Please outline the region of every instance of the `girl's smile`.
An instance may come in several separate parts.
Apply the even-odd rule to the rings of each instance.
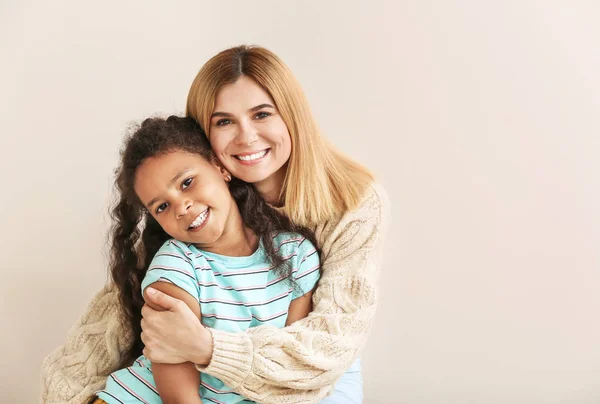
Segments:
[[[201,212],[188,227],[188,231],[195,232],[197,232],[204,227],[204,226],[208,221],[209,216],[210,212],[210,208],[207,208],[207,209]]]

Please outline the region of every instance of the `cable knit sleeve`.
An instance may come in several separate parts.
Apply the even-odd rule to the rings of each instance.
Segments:
[[[116,368],[120,360],[120,353],[125,351],[130,342],[130,338],[123,328],[118,318],[118,301],[116,291],[112,285],[108,285],[95,295],[90,303],[85,314],[81,317],[69,332],[67,342],[53,351],[43,362],[41,378],[42,384],[42,395],[41,402],[45,404],[82,404],[87,402],[91,395],[104,386],[108,374]]]
[[[341,218],[318,227],[315,232],[322,251],[322,275],[314,295],[314,308],[308,317],[282,329],[265,326],[251,328],[244,333],[230,333],[212,329],[214,346],[213,356],[209,366],[200,370],[218,378],[241,395],[258,402],[269,404],[296,403],[316,403],[329,393],[334,383],[356,359],[366,342],[368,333],[373,323],[377,304],[377,277],[381,264],[383,239],[388,218],[389,203],[384,190],[378,185],[373,185],[366,193],[359,207],[355,210],[346,212]]]

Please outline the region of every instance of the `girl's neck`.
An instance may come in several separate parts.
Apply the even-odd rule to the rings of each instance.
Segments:
[[[249,256],[253,254],[258,247],[259,241],[258,236],[249,228],[245,226],[240,213],[234,201],[233,208],[227,222],[222,234],[216,242],[211,245],[203,245],[198,247],[206,251],[222,255],[237,257]]]
[[[253,183],[256,189],[260,195],[265,201],[271,205],[276,206],[281,206],[283,202],[280,197],[283,186],[284,181],[287,170],[287,163],[277,171],[267,178],[259,182]]]

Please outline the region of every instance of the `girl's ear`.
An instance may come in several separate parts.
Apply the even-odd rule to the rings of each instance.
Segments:
[[[213,156],[211,159],[211,162],[213,165],[221,175],[226,182],[230,182],[232,178],[231,173],[224,167],[223,166],[217,158]]]

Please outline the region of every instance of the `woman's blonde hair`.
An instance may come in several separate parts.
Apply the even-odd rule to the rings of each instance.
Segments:
[[[263,47],[243,45],[225,50],[213,57],[202,67],[192,84],[188,95],[186,115],[197,120],[210,139],[210,122],[218,91],[224,86],[235,82],[242,76],[249,77],[261,86],[272,98],[290,134],[292,146],[286,174],[280,197],[285,203],[285,213],[297,224],[307,226],[318,224],[328,220],[346,211],[357,207],[366,189],[373,180],[373,175],[364,167],[341,153],[321,136],[305,96],[299,84],[287,66],[273,53]]]

